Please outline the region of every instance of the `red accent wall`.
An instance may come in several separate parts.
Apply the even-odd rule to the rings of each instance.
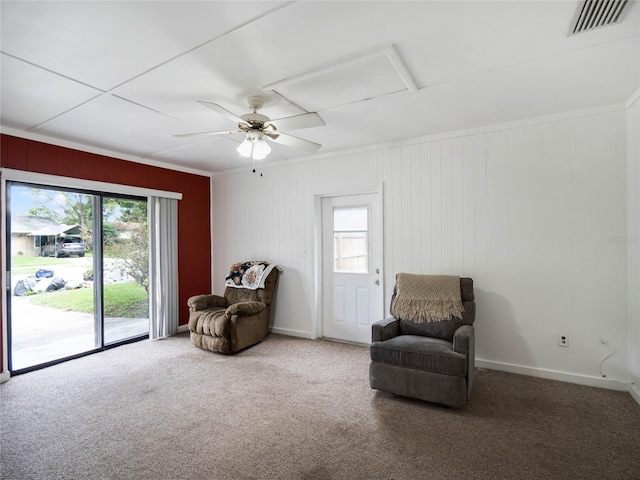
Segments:
[[[182,193],[183,197],[178,203],[178,264],[179,286],[179,325],[184,325],[188,323],[187,299],[193,295],[210,292],[211,286],[210,186],[210,177],[186,173],[127,161],[1,134],[0,139],[0,167],[61,176]],[[0,328],[0,371],[4,370],[2,363],[2,332]],[[5,291],[0,296],[0,310],[4,301]],[[1,258],[2,269],[5,269],[5,258]],[[3,208],[3,199],[0,199],[0,208]]]

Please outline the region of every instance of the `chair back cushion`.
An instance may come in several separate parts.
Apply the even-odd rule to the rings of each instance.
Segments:
[[[399,327],[399,333],[402,335],[419,335],[438,338],[452,342],[454,333],[461,325],[468,324],[473,324],[475,320],[475,298],[472,278],[460,278],[461,296],[464,309],[463,318],[460,319],[453,317],[453,320],[418,323],[408,320],[398,319]],[[393,306],[397,293],[395,286],[391,302],[391,311],[393,311]]]
[[[279,272],[278,268],[273,268],[265,280],[265,285],[264,289],[259,288],[254,290],[252,289],[243,288],[227,287],[223,296],[227,299],[229,305],[242,302],[255,301],[259,301],[264,303],[269,306],[270,305],[274,295]]]

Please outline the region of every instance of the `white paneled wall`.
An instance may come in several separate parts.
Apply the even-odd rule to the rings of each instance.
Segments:
[[[383,146],[345,154],[265,168],[263,177],[247,172],[221,174],[213,178],[213,228],[214,290],[220,293],[228,266],[237,260],[262,259],[277,262],[284,267],[275,308],[274,331],[312,337],[315,311],[314,214],[314,193],[342,187],[384,183],[385,308],[387,312],[396,272],[451,274],[474,277],[477,295],[477,358],[489,366],[600,378],[600,362],[608,350],[599,341],[604,337],[616,352],[601,366],[608,378],[628,380],[628,316],[627,247],[614,239],[627,235],[626,120],[624,109],[609,109],[478,130],[469,134],[416,139],[397,146]],[[569,336],[569,348],[557,347],[558,333]]]
[[[627,240],[629,251],[629,281],[630,329],[629,333],[630,361],[630,367],[632,379],[635,384],[634,395],[640,404],[640,90],[632,97],[627,113],[628,151],[628,190],[629,230]]]

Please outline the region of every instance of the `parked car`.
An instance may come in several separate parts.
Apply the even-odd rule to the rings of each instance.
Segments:
[[[79,257],[84,257],[86,251],[84,242],[80,238],[72,237],[57,238],[54,243],[52,240],[50,243],[42,245],[41,250],[41,256],[66,257],[72,255],[76,255]]]

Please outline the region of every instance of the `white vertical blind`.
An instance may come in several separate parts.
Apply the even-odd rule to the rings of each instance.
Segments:
[[[150,332],[150,339],[164,338],[177,332],[178,318],[178,272],[177,249],[177,200],[173,199],[157,197],[149,197],[149,237],[150,241],[149,270]]]

